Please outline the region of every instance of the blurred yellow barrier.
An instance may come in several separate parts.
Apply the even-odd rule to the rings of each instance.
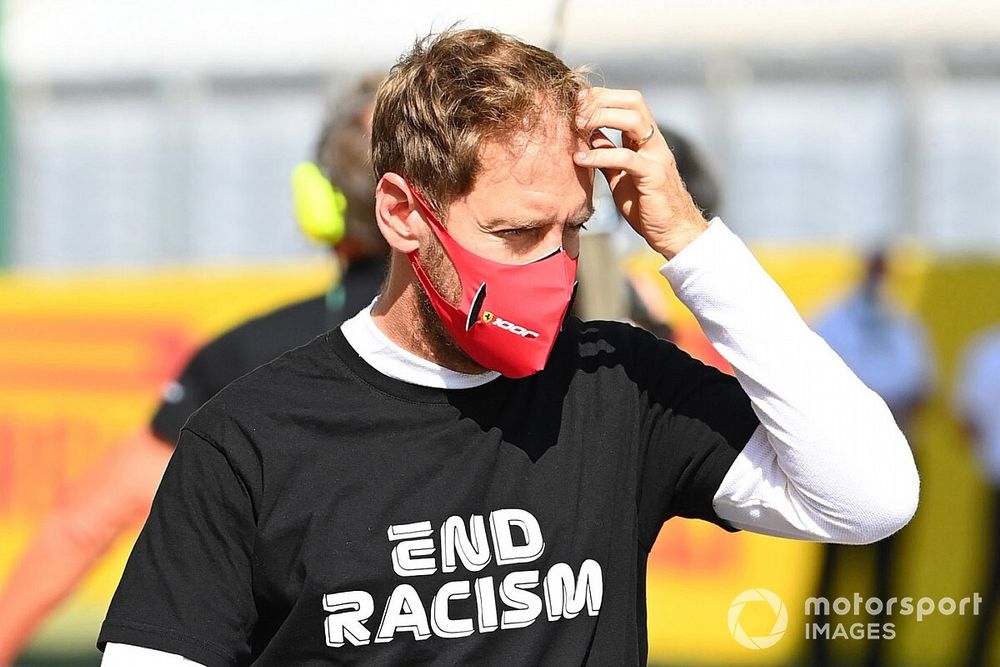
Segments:
[[[299,265],[205,270],[199,269],[55,276],[8,275],[0,277],[0,582],[4,579],[38,523],[55,504],[57,488],[92,465],[109,446],[146,423],[157,403],[161,385],[177,374],[197,344],[251,316],[325,290],[335,273],[327,263],[312,262]],[[67,650],[92,644],[135,537],[135,530],[121,540],[84,581],[68,604],[45,625],[35,644],[38,649]]]

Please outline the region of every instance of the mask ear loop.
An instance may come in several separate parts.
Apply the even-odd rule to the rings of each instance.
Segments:
[[[565,311],[563,314],[562,322],[560,325],[560,333],[564,329],[566,320],[573,311],[573,307],[578,293],[579,281],[575,281],[573,287],[570,299],[568,303]]]
[[[442,232],[447,233],[443,225],[426,200],[418,190],[413,185],[406,181],[414,200],[424,217],[428,220],[432,227],[437,226]],[[416,259],[411,261],[414,270],[422,276],[428,285],[436,294],[440,298],[445,302],[451,304],[450,300],[445,298],[430,279],[429,275],[424,269],[419,259],[420,255],[419,250],[415,253]],[[451,260],[451,258],[446,247],[442,243],[442,248],[446,256]],[[472,325],[467,321],[467,331]],[[459,275],[459,281],[461,286],[461,278]],[[479,289],[483,290],[484,286]]]
[[[432,224],[436,225],[443,230],[444,226],[427,201],[420,192],[407,182],[411,193],[425,217],[429,219]]]
[[[437,297],[454,308],[458,308],[438,290],[421,264],[419,258],[419,251],[414,252],[415,257],[410,257],[410,263],[415,273],[417,273],[425,287],[433,291]]]

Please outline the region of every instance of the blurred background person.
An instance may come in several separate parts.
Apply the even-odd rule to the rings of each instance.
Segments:
[[[578,283],[577,292],[572,305],[573,314],[584,320],[598,319],[623,321],[629,317],[624,274],[620,265],[620,257],[614,242],[615,232],[619,229],[621,221],[606,181],[598,175],[594,184],[594,214],[580,233],[580,255],[588,259],[580,261],[577,272]]]
[[[631,321],[664,339],[669,340],[696,358],[725,372],[732,373],[731,366],[715,349],[704,335],[699,326],[672,327],[661,284],[657,276],[641,270],[627,272],[626,291],[629,317]],[[717,182],[702,152],[685,135],[660,123],[658,129],[667,141],[675,160],[679,173],[695,203],[703,212],[706,219],[711,220],[719,213],[721,201],[721,193]]]
[[[967,667],[979,667],[997,662],[988,660],[990,640],[995,636],[993,631],[1000,594],[1000,326],[995,326],[975,336],[962,355],[954,392],[954,406],[969,439],[974,445],[982,473],[988,485],[989,494],[983,531],[986,541],[983,561],[986,565],[985,571],[979,578],[980,585],[974,588],[984,596],[979,615],[975,619],[966,661]]]
[[[914,434],[914,415],[931,394],[933,378],[933,354],[924,325],[916,318],[904,312],[890,300],[885,288],[889,267],[887,250],[879,247],[866,258],[864,275],[859,285],[844,299],[827,310],[814,325],[814,329],[871,390],[883,398],[912,447]],[[898,533],[872,545],[857,547],[824,544],[824,555],[816,596],[833,599],[835,575],[845,550],[860,549],[871,551],[874,562],[874,595],[883,602],[893,595],[898,584],[893,577],[896,570],[895,558],[899,537]],[[831,640],[818,638],[813,643],[813,664],[821,667],[831,664]],[[865,665],[872,667],[884,664],[885,640],[869,639]],[[882,625],[888,619],[884,611],[871,620]]]
[[[293,193],[297,220],[308,237],[330,246],[341,275],[326,293],[284,307],[235,327],[197,350],[177,379],[167,385],[151,423],[113,448],[96,465],[59,492],[60,503],[43,523],[12,571],[0,596],[0,665],[8,665],[28,641],[37,625],[63,600],[119,535],[146,518],[157,485],[187,417],[232,380],[333,328],[368,305],[379,290],[387,268],[388,249],[374,221],[374,182],[369,156],[371,111],[381,74],[364,77],[344,95],[333,101],[316,145],[314,161],[298,165],[293,175]]]

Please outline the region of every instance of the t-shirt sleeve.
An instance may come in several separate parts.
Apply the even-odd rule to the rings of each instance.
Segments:
[[[147,521],[133,549],[98,638],[98,649],[110,642],[133,645],[177,654],[211,667],[236,664],[244,661],[250,652],[249,637],[257,619],[252,591],[251,566],[255,526],[253,502],[243,475],[237,473],[230,458],[218,445],[185,428],[163,477]]]
[[[718,516],[713,508],[713,498],[726,474],[760,422],[753,410],[748,396],[735,378],[697,360],[670,343],[641,332],[638,337],[639,351],[637,358],[641,409],[640,448],[641,456],[637,494],[640,536],[646,549],[651,548],[663,523],[674,516],[707,520],[731,531],[736,530]]]
[[[176,443],[182,428],[191,414],[223,388],[228,382],[220,383],[217,377],[219,368],[224,368],[228,365],[219,356],[217,344],[209,344],[198,351],[187,364],[178,378],[166,384],[163,389],[160,402],[150,424],[152,432],[160,439],[170,443]]]

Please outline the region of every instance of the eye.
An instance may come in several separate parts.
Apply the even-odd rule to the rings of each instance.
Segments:
[[[586,222],[573,225],[568,225],[568,229],[572,231],[577,232],[587,229]]]
[[[534,227],[518,227],[507,229],[497,230],[495,233],[508,238],[518,238],[527,237],[530,235],[539,233],[540,228]]]

